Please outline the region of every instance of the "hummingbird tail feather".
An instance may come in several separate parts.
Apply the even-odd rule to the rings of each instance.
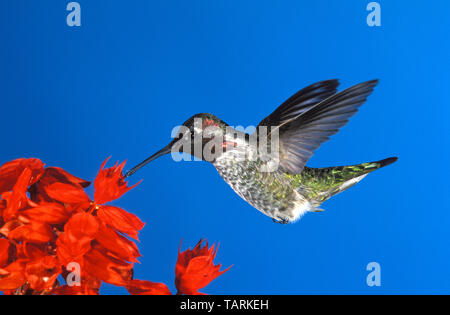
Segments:
[[[372,162],[349,166],[343,166],[323,168],[305,168],[301,175],[301,187],[306,190],[307,198],[319,205],[333,196],[353,186],[359,182],[370,173],[376,170],[391,164],[397,161],[398,157],[392,157],[380,161]]]
[[[378,162],[374,162],[377,163],[381,164],[379,168],[387,166],[397,161],[398,159],[398,157],[391,157],[386,159],[385,159]]]

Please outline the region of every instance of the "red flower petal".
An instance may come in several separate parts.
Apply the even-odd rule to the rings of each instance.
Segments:
[[[17,181],[14,185],[12,192],[7,192],[2,195],[3,199],[6,200],[6,207],[3,212],[3,218],[6,222],[16,217],[18,214],[19,209],[27,206],[28,202],[28,198],[26,194],[30,180],[32,175],[32,171],[26,167],[17,179]]]
[[[4,211],[6,208],[6,200],[0,199],[0,225],[4,224],[3,217]]]
[[[64,206],[60,204],[56,203],[45,203],[21,212],[22,215],[26,216],[29,220],[41,222],[51,224],[59,224],[65,222],[69,219],[69,215]]]
[[[78,213],[73,216],[65,225],[65,232],[69,234],[73,239],[75,241],[80,239],[86,237],[93,239],[98,231],[99,225],[98,221],[95,217],[90,214],[86,213]]]
[[[120,208],[111,206],[100,206],[97,212],[97,217],[105,223],[122,233],[126,234],[134,239],[138,240],[138,231],[142,229],[145,224],[136,216]]]
[[[56,242],[57,246],[57,253],[61,264],[66,265],[71,262],[79,259],[91,249],[91,242],[96,236],[99,228],[99,224],[96,218],[90,214],[82,212],[74,215],[66,224],[64,228],[64,233],[60,234]]]
[[[8,262],[9,256],[9,252],[10,244],[8,240],[4,239],[0,239],[0,268],[4,267]]]
[[[0,167],[0,195],[7,191],[10,191],[15,184],[19,177],[22,173],[25,168],[31,169],[31,175],[27,184],[27,185],[31,185],[38,180],[40,175],[44,172],[44,164],[38,159],[32,159],[34,158],[26,159],[17,159],[13,161],[8,162],[4,164]]]
[[[25,244],[18,245],[17,248],[17,256],[25,260],[37,260],[42,258],[46,256],[47,255],[45,251],[44,250],[46,246],[41,244],[23,243]]]
[[[136,244],[122,236],[104,224],[101,224],[98,232],[96,236],[96,241],[102,246],[122,259],[126,260],[130,262],[138,262],[136,258],[141,256],[136,245]]]
[[[6,267],[0,270],[0,290],[13,290],[18,288],[24,284],[27,280],[24,271],[25,265],[23,261],[15,261]]]
[[[45,169],[45,172],[42,177],[40,181],[47,185],[55,182],[59,182],[63,183],[72,184],[78,185],[84,188],[88,187],[90,184],[90,182],[82,179],[73,175],[69,173],[63,169],[58,167],[49,167]]]
[[[136,280],[132,280],[127,283],[126,288],[129,292],[130,294],[135,295],[171,295],[171,293],[167,286],[163,283],[156,283],[148,281],[140,280],[134,279]]]
[[[49,197],[53,199],[64,203],[71,204],[79,204],[89,202],[89,196],[85,193],[84,189],[79,186],[69,184],[59,183],[55,183],[45,187],[45,190]]]
[[[99,294],[98,290],[90,287],[89,285],[85,284],[81,284],[81,286],[72,286],[64,285],[59,287],[55,289],[52,293],[56,295],[99,295]]]
[[[57,249],[57,257],[61,265],[65,266],[72,262],[78,262],[82,261],[83,255],[88,252],[91,248],[91,239],[86,238],[79,241],[75,242],[68,237],[67,233],[63,233],[58,236],[56,241]]]
[[[27,263],[25,271],[26,272],[27,280],[30,285],[30,288],[39,292],[44,291],[48,291],[52,289],[55,282],[61,271],[61,268],[59,264],[57,259],[53,256],[46,256],[37,260]]]
[[[85,255],[85,260],[84,271],[88,273],[92,276],[102,280],[103,281],[112,284],[120,286],[124,286],[131,280],[132,276],[132,272],[133,264],[129,264],[115,258],[106,252],[102,252],[97,249],[93,249]]]
[[[17,228],[23,225],[23,223],[18,220],[11,220],[7,222],[0,228],[0,234],[2,234],[7,237],[8,237],[11,232],[12,231]]]
[[[94,195],[94,199],[97,204],[103,204],[113,200],[117,199],[123,195],[123,194],[137,186],[140,183],[138,183],[131,187],[127,187],[127,183],[126,183],[122,173],[123,167],[124,169],[125,161],[117,167],[117,163],[112,167],[104,170],[104,167],[109,158],[103,162],[103,163],[94,183],[95,191]]]
[[[43,201],[52,202],[51,198],[46,194],[45,188],[52,184],[57,183],[69,184],[74,186],[78,188],[84,188],[89,186],[90,182],[86,181],[71,174],[60,168],[56,167],[47,167],[44,172],[38,181],[34,185],[30,187],[30,198],[35,202],[39,203]]]
[[[30,222],[30,223],[18,227],[13,230],[9,233],[8,237],[17,241],[25,241],[35,243],[45,243],[49,242],[54,239],[55,236],[50,226],[46,224],[35,222]]]

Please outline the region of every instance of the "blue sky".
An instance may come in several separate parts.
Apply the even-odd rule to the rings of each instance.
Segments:
[[[183,239],[183,248],[194,244],[202,237],[221,244],[216,261],[233,268],[202,291],[212,294],[288,294],[337,293],[381,294],[412,293],[450,293],[450,251],[448,175],[449,138],[448,103],[450,43],[448,39],[450,2],[381,1],[382,26],[371,28],[366,25],[366,1],[205,1],[156,1],[80,0],[82,25],[74,28],[66,25],[66,1],[34,1],[16,0],[0,2],[0,102],[2,111],[0,163],[20,157],[38,157],[48,165],[59,166],[86,179],[94,178],[102,161],[111,155],[113,161],[127,159],[131,167],[168,143],[172,128],[198,112],[211,112],[231,125],[255,125],[296,91],[316,81],[339,77],[342,88],[377,77],[381,81],[374,93],[348,125],[318,150],[308,165],[314,167],[354,164],[399,155],[398,163],[370,175],[356,186],[324,204],[325,213],[307,215],[296,224],[285,226],[275,224],[238,197],[221,179],[212,166],[204,162],[175,163],[169,156],[157,160],[135,175],[133,183],[142,178],[144,182],[114,204],[135,213],[147,223],[141,235],[141,264],[135,267],[136,278],[167,283],[174,292],[174,269],[179,243]],[[366,265],[374,261],[381,264],[382,286],[374,289],[366,285]],[[106,294],[127,293],[122,289],[106,285],[101,291]]]

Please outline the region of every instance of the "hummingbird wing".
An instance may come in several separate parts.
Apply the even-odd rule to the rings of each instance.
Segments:
[[[306,163],[320,145],[329,140],[330,136],[338,132],[340,128],[346,124],[349,118],[353,116],[357,111],[358,107],[362,105],[378,83],[378,80],[372,80],[354,86],[317,102],[318,96],[313,96],[312,106],[305,106],[296,111],[291,112],[288,107],[277,113],[278,109],[268,117],[271,126],[278,126],[279,136],[280,154],[279,161],[281,169],[286,173],[295,174],[301,173]],[[285,111],[290,114],[284,115]],[[302,101],[307,104],[307,100]]]
[[[339,81],[335,79],[331,80],[328,80],[315,83],[301,90],[292,96],[281,105],[271,114],[261,121],[258,126],[277,126],[291,120],[325,99],[337,93],[337,88],[339,85]]]

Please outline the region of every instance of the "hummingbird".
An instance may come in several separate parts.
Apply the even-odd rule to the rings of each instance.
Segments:
[[[175,138],[166,146],[127,172],[126,178],[153,160],[171,152],[186,153],[211,163],[222,177],[240,197],[262,213],[272,218],[274,222],[284,224],[295,222],[308,212],[322,212],[320,205],[328,199],[358,183],[370,173],[398,161],[396,156],[377,161],[348,166],[340,166],[320,168],[307,167],[306,163],[318,148],[347,123],[350,118],[357,113],[359,107],[364,104],[379,80],[367,81],[338,92],[339,80],[333,79],[315,83],[299,91],[284,102],[272,113],[261,121],[255,131],[251,134],[236,130],[214,115],[206,113],[197,114],[188,119],[182,126],[185,131]],[[213,158],[207,159],[203,150],[208,145],[206,131],[210,127],[215,127],[225,135],[219,144],[223,150],[218,150]],[[261,154],[261,147],[276,154],[276,164]],[[270,128],[268,133],[259,132],[261,127]],[[276,146],[271,144],[276,133],[278,142]],[[200,144],[202,150],[195,150],[195,144]],[[179,145],[189,140],[191,145]],[[226,130],[233,130],[231,137]],[[241,158],[243,153],[249,158]],[[277,166],[268,168],[269,164]],[[202,122],[196,124],[196,119]],[[256,139],[252,145],[251,139]]]

